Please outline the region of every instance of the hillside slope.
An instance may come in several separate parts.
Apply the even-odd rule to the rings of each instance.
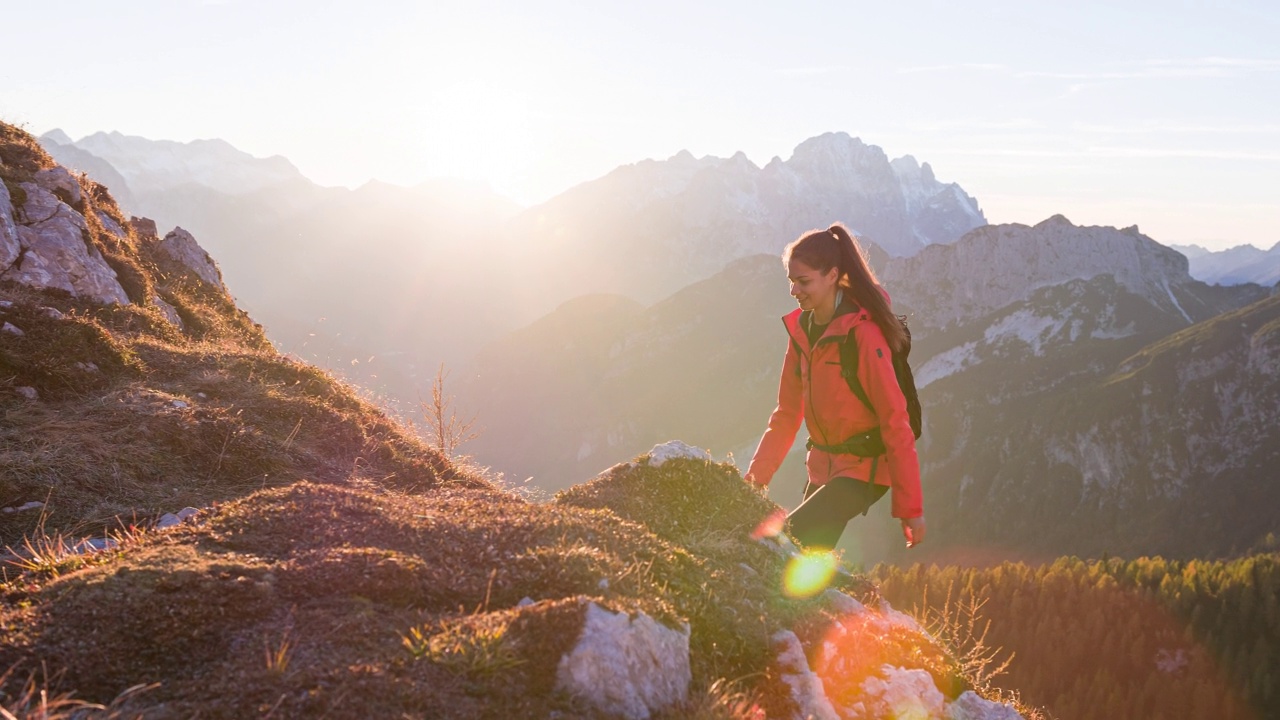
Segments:
[[[882,714],[890,703],[910,702],[940,719],[950,706],[1015,712],[976,696],[956,655],[876,598],[874,589],[820,559],[816,581],[810,563],[756,529],[779,508],[749,489],[735,469],[681,452],[640,456],[547,503],[536,503],[456,466],[323,371],[276,354],[257,325],[231,302],[216,263],[180,228],[160,237],[149,220],[124,218],[104,188],[55,165],[27,134],[0,123],[0,544],[0,715],[74,718],[105,704],[104,717],[384,717],[741,718],[806,716],[814,707],[832,719]],[[717,498],[715,508],[689,501],[705,492]],[[832,654],[832,637],[859,650]]]

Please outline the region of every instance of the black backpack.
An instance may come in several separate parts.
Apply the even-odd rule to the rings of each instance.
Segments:
[[[911,334],[905,316],[899,315],[898,319],[906,335],[906,342],[900,351],[891,351],[893,365],[898,383],[905,397],[909,416],[909,423],[916,439],[922,434],[922,410],[912,371],[908,362],[908,357],[911,347]],[[870,409],[874,412],[871,402],[857,375],[858,365],[858,351],[851,332],[840,344],[840,357],[842,373],[852,392]]]

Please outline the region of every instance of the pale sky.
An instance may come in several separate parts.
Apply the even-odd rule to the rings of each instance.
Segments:
[[[844,131],[897,156],[909,153],[977,197],[990,222],[1034,223],[1059,212],[1078,224],[1134,225],[1163,244],[1195,242],[1215,249],[1246,243],[1269,249],[1280,235],[1280,4],[1257,2],[795,2],[791,3],[715,2],[448,2],[285,0],[65,0],[55,4],[5,3],[0,74],[0,118],[38,134],[59,126],[75,139],[102,130],[180,141],[218,137],[256,156],[284,155],[319,184],[357,186],[372,178],[409,186],[437,176],[480,179],[525,204],[536,203],[624,164],[680,152],[727,157],[740,150],[760,166],[823,131]]]

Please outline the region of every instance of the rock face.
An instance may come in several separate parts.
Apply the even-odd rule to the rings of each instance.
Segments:
[[[965,691],[957,699],[947,706],[946,720],[1021,720],[1021,716],[1013,707],[987,700],[970,691]]]
[[[845,709],[842,716],[862,720],[875,720],[888,717],[915,718],[932,720],[942,717],[945,706],[945,698],[937,688],[928,672],[921,669],[906,669],[887,665],[881,668],[881,676],[869,678],[862,683],[863,699],[852,708]]]
[[[648,719],[653,712],[682,701],[687,697],[692,676],[689,661],[689,629],[687,625],[680,631],[667,628],[642,613],[633,619],[625,613],[613,613],[591,602],[587,607],[584,627],[575,648],[562,658],[557,669],[557,687],[586,700],[603,713],[639,720]]]
[[[893,289],[895,306],[902,303],[926,318],[931,326],[943,328],[971,320],[1028,297],[1035,290],[1076,279],[1087,280],[1110,273],[1123,288],[1158,305],[1173,309],[1192,322],[1191,309],[1183,306],[1175,292],[1192,282],[1186,257],[1140,234],[1136,228],[1078,227],[1059,214],[1031,227],[1019,224],[989,226],[973,230],[952,246],[927,248],[915,257],[891,260],[879,275],[887,287]]]
[[[19,183],[26,200],[18,207],[14,207],[7,189],[0,197],[0,262],[0,277],[33,286],[62,289],[76,296],[86,297],[105,304],[128,304],[129,300],[115,273],[102,256],[87,240],[89,230],[83,215],[68,203],[79,204],[81,199],[79,186],[63,167],[37,171],[34,182]],[[17,253],[11,240],[16,229]]]
[[[21,250],[18,235],[18,230],[14,221],[10,193],[5,183],[0,183],[0,275],[10,269],[20,256]]]
[[[781,680],[791,690],[791,698],[797,709],[797,713],[800,718],[816,720],[839,720],[839,715],[826,696],[822,679],[810,669],[802,644],[793,631],[779,631],[772,639],[777,652],[777,663],[781,673]]]
[[[179,226],[166,235],[156,246],[156,251],[162,256],[191,270],[206,283],[225,290],[221,274],[216,264],[208,253],[199,245],[191,234]]]

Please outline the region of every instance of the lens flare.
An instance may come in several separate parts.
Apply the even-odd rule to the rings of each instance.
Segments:
[[[793,557],[788,561],[783,578],[783,591],[786,596],[801,599],[811,597],[822,592],[827,588],[836,572],[837,560],[833,552],[827,551],[808,551]]]
[[[757,541],[767,537],[775,537],[781,534],[787,515],[785,510],[777,509],[768,515],[751,533],[751,538]]]

